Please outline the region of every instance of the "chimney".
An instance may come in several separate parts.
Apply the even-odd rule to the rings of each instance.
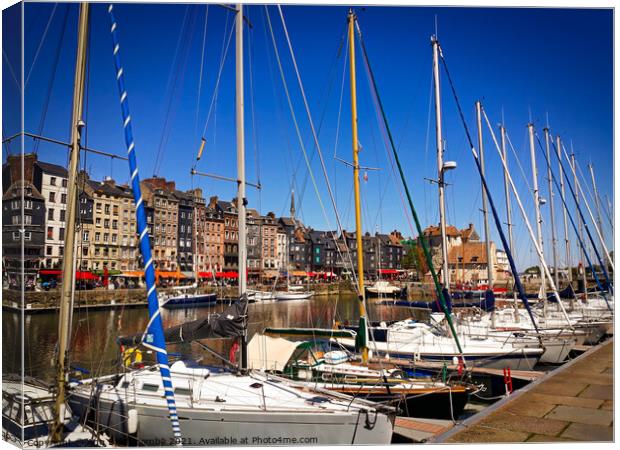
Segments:
[[[187,191],[188,194],[191,194],[194,199],[201,199],[203,198],[202,189],[200,188],[195,188],[195,189]]]
[[[153,189],[165,189],[166,187],[166,183],[165,179],[160,177],[155,176],[153,177],[142,180],[142,182],[150,188]]]
[[[7,160],[10,170],[11,183],[14,183],[18,181],[22,181],[22,162],[24,167],[23,181],[33,183],[33,179],[34,165],[37,160],[36,154],[30,153],[31,154],[17,155],[12,155],[8,156]]]
[[[211,209],[215,209],[217,205],[218,200],[218,196],[211,196],[209,202],[209,208]]]

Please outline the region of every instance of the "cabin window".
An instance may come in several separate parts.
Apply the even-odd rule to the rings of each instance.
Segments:
[[[146,384],[146,383],[142,385],[142,390],[152,392],[157,392],[159,389],[159,385],[151,384]]]
[[[121,383],[121,388],[123,389],[127,389],[130,385],[131,384],[127,381],[123,381],[122,385]]]
[[[191,389],[187,388],[176,387],[174,390],[175,395],[187,395],[187,396],[191,395]]]

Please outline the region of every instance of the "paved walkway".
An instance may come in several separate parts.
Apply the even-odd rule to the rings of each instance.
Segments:
[[[604,442],[613,442],[613,338],[554,371],[547,376],[525,387],[442,435],[438,436],[435,442],[458,443],[528,442],[581,441]]]

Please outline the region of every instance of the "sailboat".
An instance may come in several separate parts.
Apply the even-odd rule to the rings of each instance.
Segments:
[[[428,324],[412,320],[401,321],[388,325],[376,327],[371,331],[375,338],[371,345],[373,352],[386,356],[397,356],[413,359],[466,362],[471,365],[515,369],[531,369],[539,360],[544,350],[537,340],[527,340],[523,342],[500,342],[490,339],[470,339],[455,327],[445,299],[449,297],[446,287],[450,286],[447,247],[445,234],[444,171],[454,168],[454,164],[443,163],[443,139],[441,127],[441,108],[439,82],[439,43],[434,35],[432,39],[433,55],[433,71],[435,99],[437,159],[439,176],[439,189],[440,223],[443,241],[442,250],[443,256],[442,287],[433,266],[433,262],[405,181],[404,176],[387,122],[374,77],[363,42],[364,55],[367,69],[378,108],[383,118],[383,124],[386,130],[403,182],[420,237],[426,260],[432,275],[439,302],[444,313],[447,330],[435,323]],[[340,338],[335,341],[348,348],[353,348],[356,342],[348,338]],[[483,173],[476,155],[479,172]],[[481,177],[485,191],[486,187],[485,180]],[[514,266],[511,256],[508,261]],[[489,201],[493,209],[493,204],[489,195]]]
[[[150,445],[287,445],[388,444],[391,440],[394,410],[374,403],[327,391],[248,369],[246,336],[247,330],[246,262],[244,121],[243,109],[243,5],[236,4],[236,113],[239,229],[239,300],[231,305],[222,313],[176,327],[161,336],[160,348],[166,340],[182,341],[222,337],[237,337],[240,342],[241,357],[238,366],[231,370],[202,365],[195,361],[180,360],[171,365],[167,378],[156,376],[157,365],[92,380],[83,380],[72,388],[72,400],[84,417],[88,416],[118,440],[133,440]],[[135,337],[142,347],[152,348],[150,331]],[[110,4],[109,12],[115,49],[118,45],[116,32],[117,24]],[[120,69],[120,58],[116,54],[117,73]],[[172,417],[176,420],[174,428],[168,426]]]
[[[545,362],[558,363],[563,361],[572,347],[586,343],[597,343],[605,333],[604,323],[594,317],[585,318],[582,303],[570,301],[565,308],[570,310],[565,314],[559,293],[555,293],[539,303],[535,315],[537,326],[527,319],[524,311],[516,309],[495,310],[493,316],[471,317],[465,317],[461,320],[462,324],[472,336],[493,336],[499,340],[503,340],[509,338],[511,334],[517,333],[531,336],[538,335],[546,349],[541,360]],[[483,111],[486,121],[503,164],[506,182],[506,189],[508,193],[508,184],[512,185],[518,205],[522,208],[520,199],[506,165],[505,148],[505,128],[501,128],[502,147],[501,152],[487,116]],[[548,175],[550,183],[555,182],[567,214],[563,185],[558,186],[549,164],[550,143],[548,129],[545,129],[546,153],[544,154],[548,167]],[[530,148],[534,162],[533,145],[533,127],[530,126]],[[571,216],[568,214],[577,233],[577,230]],[[535,163],[533,163],[533,173],[536,174]],[[572,293],[572,288],[566,291]],[[541,263],[545,263],[542,256]],[[580,243],[582,238],[578,236]]]
[[[71,143],[66,215],[67,232],[65,242],[65,252],[62,262],[62,283],[58,324],[57,354],[54,367],[56,371],[54,385],[50,386],[40,381],[21,374],[17,376],[5,375],[2,380],[2,418],[3,440],[10,442],[23,448],[33,448],[67,446],[107,446],[107,438],[97,433],[90,427],[80,422],[69,406],[66,394],[66,381],[68,374],[67,356],[70,339],[73,289],[75,285],[75,272],[76,268],[75,245],[77,208],[77,172],[81,147],[81,133],[83,126],[83,101],[88,33],[89,3],[81,3],[79,10],[76,57],[71,124]]]
[[[382,362],[377,368],[369,364],[370,349],[375,349],[375,343],[369,344],[366,307],[366,294],[364,280],[364,259],[361,216],[359,146],[357,131],[357,105],[355,51],[355,28],[357,24],[357,17],[351,10],[348,15],[348,21],[352,124],[353,177],[355,208],[357,263],[357,290],[359,297],[359,326],[355,331],[346,329],[290,328],[266,328],[262,334],[255,335],[250,344],[253,349],[252,364],[269,372],[275,372],[306,383],[340,393],[355,394],[370,400],[400,404],[401,413],[412,416],[449,418],[459,416],[469,400],[469,396],[477,390],[476,386],[466,383],[441,381],[427,377],[407,378],[399,368]],[[339,343],[347,339],[351,344],[346,348]],[[302,339],[297,341],[282,339],[282,335],[292,339]]]

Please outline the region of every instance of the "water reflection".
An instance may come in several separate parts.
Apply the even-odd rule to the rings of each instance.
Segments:
[[[144,331],[148,321],[147,308],[101,311],[76,311],[73,320],[70,359],[73,365],[86,369],[95,377],[117,371],[119,355],[115,337]],[[249,308],[249,339],[255,333],[267,327],[313,327],[330,328],[335,320],[342,322],[355,322],[359,319],[358,300],[354,297],[317,297],[304,301],[268,302],[251,304]],[[25,374],[51,381],[54,375],[53,361],[58,329],[58,313],[26,315],[25,320],[24,362]],[[3,311],[3,373],[20,373],[21,358],[20,331],[21,313]],[[226,304],[207,308],[164,310],[161,316],[166,327],[201,318],[224,309]],[[371,320],[398,320],[414,316],[417,311],[370,302],[369,313]],[[168,347],[169,352],[183,354],[210,363],[217,362],[196,344],[182,344]],[[212,341],[208,344],[218,352],[227,355],[232,340]]]

